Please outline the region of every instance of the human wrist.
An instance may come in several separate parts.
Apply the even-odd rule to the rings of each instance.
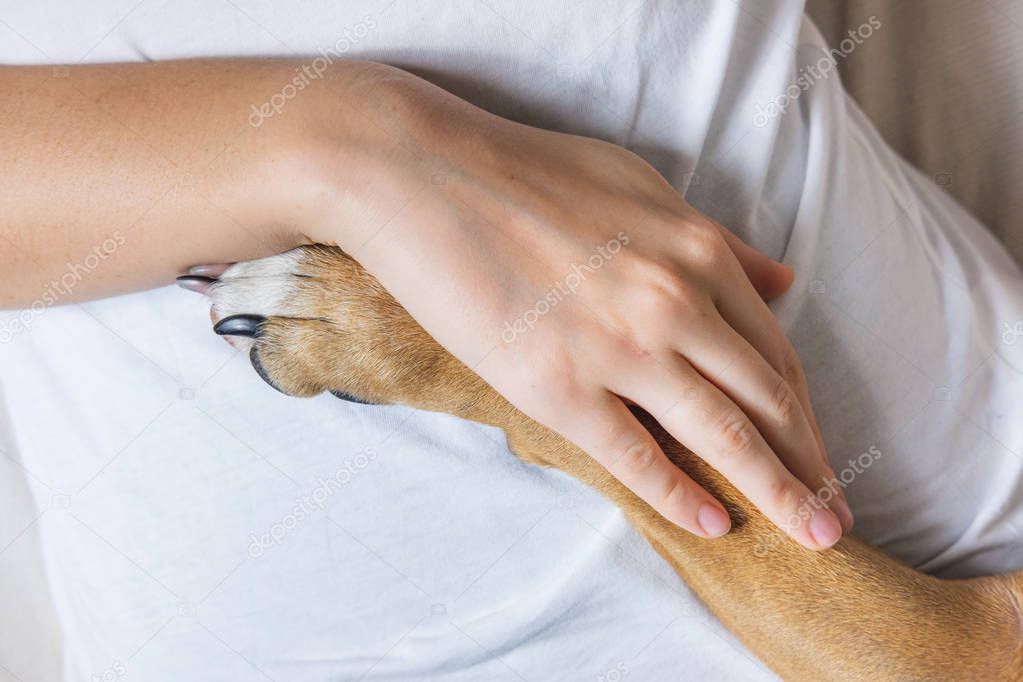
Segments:
[[[374,62],[352,62],[337,71],[309,105],[307,123],[285,137],[282,155],[290,169],[289,212],[300,228],[301,241],[336,244],[352,253],[386,225],[392,216],[430,185],[443,184],[472,147],[476,134],[469,112],[485,113],[424,80],[399,69]]]

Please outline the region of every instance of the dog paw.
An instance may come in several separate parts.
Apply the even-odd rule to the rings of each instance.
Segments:
[[[355,402],[416,404],[431,379],[450,367],[452,359],[367,272],[339,248],[316,245],[300,247],[276,256],[236,264],[192,268],[178,284],[211,297],[214,330],[249,355],[252,366],[267,383],[283,393],[296,396],[312,396],[326,391]]]

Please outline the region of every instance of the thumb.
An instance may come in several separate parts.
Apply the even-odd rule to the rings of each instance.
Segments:
[[[758,250],[748,245],[728,230],[719,225],[719,230],[756,290],[765,301],[769,301],[786,292],[792,284],[794,279],[794,271],[790,267],[770,258]]]

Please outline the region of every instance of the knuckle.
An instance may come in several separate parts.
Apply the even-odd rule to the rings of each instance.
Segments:
[[[699,292],[673,267],[660,264],[650,264],[643,276],[644,283],[641,292],[641,309],[655,319],[672,319],[680,313],[702,309],[703,300]]]
[[[686,247],[691,261],[699,265],[714,266],[720,264],[725,257],[730,251],[727,244],[714,224],[706,220],[695,220],[690,223],[686,241]]]
[[[652,300],[673,302],[685,296],[687,288],[682,276],[674,268],[661,264],[649,264],[645,273],[646,291]]]
[[[640,440],[633,443],[626,447],[620,454],[617,461],[617,467],[624,472],[632,474],[637,474],[642,473],[650,469],[654,464],[656,460],[656,452],[652,444],[644,440]]]
[[[794,420],[798,402],[797,397],[789,384],[784,378],[779,378],[772,395],[772,405],[774,418],[779,422],[783,424],[790,424]]]
[[[800,485],[793,478],[784,478],[770,482],[769,487],[769,502],[772,506],[786,517],[793,515],[798,515],[798,510],[804,502],[804,494]]]
[[[753,425],[745,415],[737,409],[727,409],[716,420],[721,455],[730,458],[740,457],[751,453],[755,442]]]
[[[630,333],[619,336],[601,354],[602,361],[609,367],[619,366],[623,363],[642,364],[649,362],[654,353],[660,338],[658,330],[654,325],[641,330],[634,330]]]
[[[798,385],[803,379],[803,372],[800,360],[794,347],[790,343],[785,342],[783,347],[778,369],[781,376],[790,386]]]
[[[661,509],[685,509],[688,505],[690,494],[688,488],[684,480],[680,478],[673,483],[661,501]]]

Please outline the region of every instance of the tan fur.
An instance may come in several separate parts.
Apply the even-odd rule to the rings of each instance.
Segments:
[[[720,540],[701,540],[668,523],[591,458],[553,432],[526,417],[436,343],[374,279],[340,250],[327,247],[304,247],[289,278],[293,317],[269,317],[252,352],[275,385],[288,394],[307,396],[336,389],[373,403],[397,403],[456,415],[505,429],[512,449],[526,462],[559,468],[596,489],[622,508],[632,523],[736,636],[782,678],[796,680],[1023,680],[1023,574],[956,581],[941,580],[918,572],[851,537],[843,538],[835,548],[816,554],[783,537],[731,484],[669,436],[647,414],[637,413],[675,463],[724,501],[733,519],[734,529]],[[769,552],[756,550],[771,539]]]

